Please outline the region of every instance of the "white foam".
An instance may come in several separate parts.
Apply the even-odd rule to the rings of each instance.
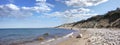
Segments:
[[[55,38],[50,39],[42,42],[38,41],[33,42],[25,44],[23,45],[35,45],[33,44],[38,45],[55,45],[61,42],[66,40],[71,36],[73,36],[74,32],[72,32],[62,37],[59,37],[55,39]]]
[[[74,33],[72,33],[74,32],[70,33],[63,37],[63,38],[67,38],[68,37],[73,36]]]

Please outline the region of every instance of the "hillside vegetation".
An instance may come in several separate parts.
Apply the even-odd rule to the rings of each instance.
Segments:
[[[95,16],[92,17],[87,19],[88,20],[82,20],[77,22],[65,24],[58,26],[56,27],[59,28],[67,28],[71,29],[76,28],[120,28],[120,8],[115,9],[117,10],[110,11],[107,13],[103,15],[99,15]]]

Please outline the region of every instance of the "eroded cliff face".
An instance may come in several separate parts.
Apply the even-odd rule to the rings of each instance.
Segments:
[[[56,27],[59,28],[65,28],[69,29],[80,28],[120,28],[120,8],[115,9],[117,10],[110,11],[107,13],[103,15],[99,15],[95,16],[92,17],[87,19],[88,20],[82,20],[77,22],[65,24],[58,26]]]

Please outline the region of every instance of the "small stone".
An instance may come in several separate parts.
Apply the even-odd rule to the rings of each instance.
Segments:
[[[78,34],[80,35],[76,36],[76,38],[82,38],[82,34]]]
[[[87,42],[91,42],[88,38]]]
[[[39,41],[43,41],[44,39],[44,37],[39,37],[38,39]]]

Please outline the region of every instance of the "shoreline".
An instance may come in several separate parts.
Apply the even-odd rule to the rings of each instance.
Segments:
[[[72,36],[75,35],[76,31],[72,32],[61,37],[53,38],[51,38],[47,40],[40,42],[40,41],[28,42],[30,43],[18,44],[21,45],[57,45],[57,44],[67,40]]]
[[[105,28],[97,29],[99,28],[82,28],[78,30],[75,30],[72,32],[66,34],[62,36],[59,36],[55,38],[51,38],[47,40],[41,41],[37,40],[39,39],[30,42],[22,43],[14,44],[17,45],[105,45],[109,44],[107,45],[111,44],[120,45],[119,42],[120,44],[120,29]],[[78,34],[82,34],[83,35],[82,38],[77,38]]]
[[[51,30],[51,32],[48,32],[47,31],[42,33],[41,32],[39,32],[41,29],[38,29],[34,31],[33,29],[32,30],[31,29],[29,30],[28,28],[27,30],[22,30],[21,29],[19,30],[19,29],[13,30],[12,31],[7,29],[7,30],[1,30],[3,31],[6,32],[6,31],[9,31],[9,33],[7,33],[7,35],[4,36],[8,36],[8,37],[2,38],[0,39],[0,45],[40,45],[40,44],[43,44],[44,45],[46,42],[48,44],[50,43],[51,44],[51,41],[52,43],[59,43],[59,42],[67,40],[67,37],[68,37],[73,34],[73,32],[76,32],[72,30],[71,31],[69,31],[65,29],[54,29],[54,28],[47,28],[47,29],[43,29],[43,30],[48,30],[49,29],[49,31]],[[18,32],[18,31],[23,31],[22,35],[21,33],[15,33],[15,32]],[[31,35],[30,33],[28,33],[28,31],[31,31],[31,33],[33,33],[33,35]],[[9,38],[9,35],[15,39]],[[24,35],[24,34],[27,34],[27,35]],[[17,36],[16,39],[15,36]],[[57,33],[56,31],[58,31]],[[17,37],[19,37],[18,39]],[[65,38],[64,40],[63,38]],[[11,39],[11,41],[9,41]],[[7,42],[6,40],[8,40]],[[61,41],[59,41],[60,39]],[[20,36],[17,35],[20,35]],[[6,40],[3,40],[6,39]],[[41,40],[43,40],[41,41]],[[37,31],[37,32],[36,31]],[[27,32],[27,33],[26,33]],[[36,33],[35,32],[36,32]],[[46,32],[47,32],[47,33]],[[4,34],[4,33],[3,33]],[[15,34],[14,33],[15,33]],[[13,35],[14,34],[14,35]],[[2,36],[1,36],[2,37]],[[57,41],[56,40],[57,40]],[[6,41],[6,42],[5,41]]]

